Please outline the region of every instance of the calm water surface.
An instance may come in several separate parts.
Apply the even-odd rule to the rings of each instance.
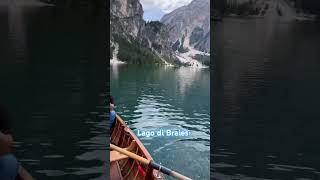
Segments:
[[[215,93],[215,109],[215,121],[213,174],[214,179],[313,179],[320,179],[320,160],[319,156],[320,148],[320,136],[319,132],[320,122],[320,92],[320,48],[320,25],[316,23],[294,22],[286,22],[274,20],[244,19],[226,19],[221,23],[215,25],[215,56],[217,63],[217,78],[221,86]]]
[[[170,128],[174,129],[189,130],[192,134],[187,137],[141,137],[140,139],[153,157],[155,161],[195,179],[209,179],[210,135],[210,74],[209,70],[198,70],[190,68],[155,67],[127,65],[111,66],[111,94],[114,96],[116,104],[116,110],[126,122],[137,134],[137,130],[156,130],[160,128],[166,129]]]
[[[13,114],[13,121],[14,153],[22,165],[37,179],[106,179],[107,139],[106,135],[108,119],[104,105],[108,87],[109,75],[107,67],[103,37],[105,31],[101,26],[99,18],[94,14],[86,11],[80,12],[70,12],[66,10],[59,10],[52,7],[41,7],[32,5],[27,7],[23,6],[10,7],[1,12],[1,25],[0,46],[4,48],[0,52],[0,103],[5,104]]]

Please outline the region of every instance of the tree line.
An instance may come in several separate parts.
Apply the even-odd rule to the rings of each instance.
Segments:
[[[249,1],[246,3],[240,3],[244,5],[240,5],[239,0],[232,0],[234,1],[228,0],[215,0],[211,2],[213,6],[213,10],[212,14],[216,14],[216,12],[218,12],[222,14],[226,14],[228,12],[233,9],[234,12],[235,7],[236,5],[238,9],[237,11],[241,11],[241,12],[245,11],[252,12],[254,11],[250,8],[249,4],[253,2],[254,1]],[[305,12],[308,12],[320,15],[320,0],[285,0],[285,1],[293,3],[294,7],[298,10],[301,10]]]

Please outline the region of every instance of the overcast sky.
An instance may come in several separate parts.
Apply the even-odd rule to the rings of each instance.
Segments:
[[[176,9],[179,7],[189,4],[192,0],[140,0],[144,10],[144,19],[149,21],[152,20],[160,20],[163,15],[169,13],[175,9]]]

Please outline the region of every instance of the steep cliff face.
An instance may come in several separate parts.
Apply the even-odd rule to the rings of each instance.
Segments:
[[[169,35],[166,26],[158,21],[152,21],[147,23],[146,23],[141,34],[140,38],[139,38],[142,45],[150,48],[160,55],[163,58],[168,58],[172,60],[173,56],[173,54],[170,46],[170,42],[168,39]]]
[[[139,0],[111,0],[110,27],[111,25],[111,52],[118,47],[119,51],[117,56],[120,61],[124,61],[141,64],[146,63],[167,63],[177,65],[184,65],[202,67],[203,60],[198,63],[198,58],[193,58],[202,53],[192,48],[196,48],[202,51],[209,51],[210,47],[209,38],[210,40],[210,21],[209,0],[195,0],[190,4],[183,8],[187,8],[186,11],[181,12],[180,10],[174,12],[172,16],[168,15],[164,17],[164,21],[167,25],[158,21],[145,22],[143,19],[143,10]],[[180,52],[176,52],[173,48],[175,41],[180,38],[182,38],[182,43],[178,42]],[[189,52],[185,50],[192,46]],[[194,15],[188,18],[192,14]],[[180,51],[185,51],[182,53]]]
[[[138,47],[144,48],[144,53],[148,53],[151,56],[155,56],[160,59],[164,62],[168,62],[173,63],[175,58],[170,48],[170,43],[168,40],[168,32],[166,28],[162,23],[155,21],[146,23],[143,19],[143,10],[142,6],[138,0],[111,0],[110,4],[111,6],[110,18],[111,36],[111,41],[116,41],[114,37],[116,36],[121,38],[121,41],[127,41]],[[124,43],[127,45],[129,43]]]
[[[111,33],[121,35],[126,37],[129,38],[137,39],[143,28],[145,24],[145,23],[143,19],[143,10],[142,6],[139,2],[138,0],[111,0],[110,5],[110,21]]]
[[[181,45],[186,48],[194,48],[198,50],[203,51],[209,52],[210,48],[210,0],[194,0],[186,6],[183,6],[162,17],[161,22],[165,24],[169,30],[169,38],[172,44],[177,45],[181,47]]]

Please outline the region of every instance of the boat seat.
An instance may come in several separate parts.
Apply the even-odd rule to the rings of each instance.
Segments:
[[[123,149],[126,149],[128,151],[134,152],[137,146],[137,144],[135,140],[132,140],[129,146]]]
[[[125,155],[118,152],[118,151],[113,150],[111,151],[110,152],[110,162],[117,161],[128,158],[129,157]],[[134,152],[134,149],[135,151],[137,145],[135,140],[133,140],[130,145],[126,148],[123,148],[128,151]]]
[[[111,162],[110,165],[110,179],[113,180],[123,180],[123,178],[121,172],[120,167],[118,163],[119,162]]]
[[[128,158],[129,157],[125,155],[113,150],[114,151],[110,151],[110,162],[118,161],[124,159]]]

